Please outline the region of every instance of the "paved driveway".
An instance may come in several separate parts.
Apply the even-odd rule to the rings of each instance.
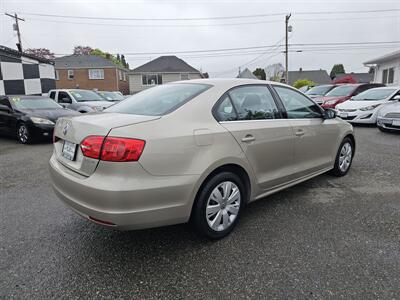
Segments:
[[[50,188],[47,163],[52,151],[50,144],[23,146],[10,139],[0,138],[0,298],[28,298],[33,299],[56,298],[202,298],[393,298],[398,297],[400,285],[400,135],[384,134],[373,128],[356,127],[358,146],[353,168],[345,178],[336,178],[324,175],[250,205],[245,212],[237,229],[226,239],[216,242],[207,242],[196,237],[183,225],[133,232],[120,232],[108,230],[90,223],[77,216],[59,202]]]

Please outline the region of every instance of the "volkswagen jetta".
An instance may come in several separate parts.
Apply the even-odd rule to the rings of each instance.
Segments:
[[[246,204],[328,171],[337,176],[344,176],[349,170],[355,150],[355,142],[352,125],[336,117],[334,110],[324,110],[305,95],[286,85],[264,81],[241,79],[202,79],[174,83],[157,86],[134,95],[100,113],[60,119],[56,125],[54,141],[54,152],[49,163],[54,190],[61,200],[80,215],[98,224],[122,230],[145,228],[190,222],[199,233],[214,239],[224,237],[235,227]]]

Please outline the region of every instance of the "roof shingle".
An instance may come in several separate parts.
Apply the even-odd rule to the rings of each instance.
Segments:
[[[115,64],[110,60],[96,55],[71,55],[67,56],[61,57],[55,59],[55,69],[70,69],[91,68],[119,68],[123,69],[122,67]]]
[[[199,71],[191,66],[181,59],[175,56],[161,56],[145,64],[134,69],[131,73],[145,73],[147,72],[172,73],[184,72],[189,73],[200,73]]]

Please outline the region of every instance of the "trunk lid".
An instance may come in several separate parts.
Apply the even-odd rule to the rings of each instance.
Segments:
[[[59,139],[54,144],[54,151],[59,162],[66,167],[84,176],[90,176],[95,170],[99,160],[97,159],[89,158],[84,156],[80,148],[80,143],[87,137],[92,135],[107,136],[112,129],[125,126],[156,120],[160,118],[159,116],[148,116],[113,113],[94,113],[92,114],[86,114],[74,117],[63,117],[58,120],[56,125],[54,135]],[[71,148],[75,147],[74,156],[72,160],[63,155],[63,148],[68,145]],[[70,143],[75,145],[68,144]]]

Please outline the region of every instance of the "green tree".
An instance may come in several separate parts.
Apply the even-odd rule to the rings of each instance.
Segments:
[[[97,48],[95,49],[93,49],[90,53],[91,55],[95,55],[100,56],[107,59],[111,60],[113,63],[122,67],[124,67],[121,61],[118,61],[117,57],[107,52],[105,52]]]
[[[304,86],[310,86],[312,87],[316,85],[313,81],[306,79],[300,79],[296,81],[295,81],[293,85],[293,87],[294,87],[298,89]]]
[[[254,70],[253,73],[256,77],[257,77],[262,80],[266,80],[266,74],[264,69],[262,68],[256,68],[255,72]]]
[[[345,70],[343,64],[335,64],[332,68],[331,72],[330,73],[330,77],[333,78],[337,75],[335,74],[344,74],[345,72]]]

